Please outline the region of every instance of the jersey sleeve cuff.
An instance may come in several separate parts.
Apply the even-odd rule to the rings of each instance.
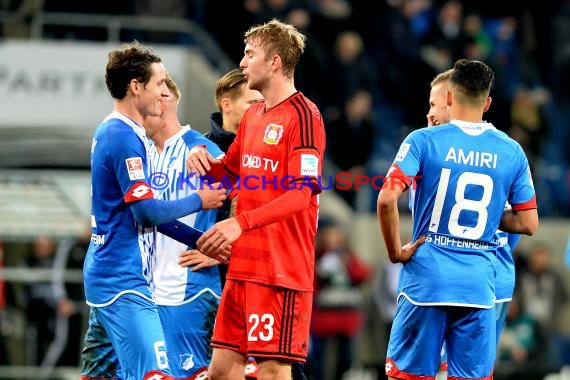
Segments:
[[[536,195],[528,201],[520,204],[511,204],[512,210],[515,211],[522,211],[532,209],[537,209]]]

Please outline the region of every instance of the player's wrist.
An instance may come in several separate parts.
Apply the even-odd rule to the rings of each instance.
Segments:
[[[243,213],[234,217],[242,231],[243,232],[247,231],[249,229],[248,227],[248,223],[247,218],[245,213]]]

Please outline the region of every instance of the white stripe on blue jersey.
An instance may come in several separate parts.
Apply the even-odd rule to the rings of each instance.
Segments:
[[[182,267],[178,264],[179,255],[187,249],[186,245],[159,233],[156,238],[156,260],[154,268],[152,288],[155,301],[158,305],[178,305],[190,302],[198,295],[207,291],[219,297],[221,292],[221,287],[218,266],[206,268],[193,272],[188,268]],[[196,177],[187,177],[185,164],[189,149],[183,138],[184,135],[189,134],[196,145],[201,145],[205,139],[199,132],[191,130],[190,126],[186,125],[177,133],[165,141],[163,149],[160,155],[153,144],[150,149],[155,179],[161,178],[163,182],[155,183],[155,190],[156,198],[163,200],[174,200],[189,196],[199,189],[199,184]],[[191,214],[179,219],[182,222],[192,227],[204,230],[213,225],[215,221],[215,209]],[[221,151],[213,143],[208,142],[207,150],[219,159]],[[208,146],[212,143],[214,147]]]

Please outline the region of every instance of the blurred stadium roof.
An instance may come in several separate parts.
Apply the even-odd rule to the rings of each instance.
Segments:
[[[90,177],[89,172],[39,171],[32,171],[2,170],[0,174],[0,234],[1,240],[28,240],[39,235],[44,235],[57,238],[84,235],[89,219],[89,185]]]

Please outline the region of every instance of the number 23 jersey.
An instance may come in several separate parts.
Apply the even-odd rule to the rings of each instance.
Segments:
[[[427,240],[416,252],[410,261],[404,265],[400,279],[400,291],[415,304],[426,305],[452,305],[488,308],[494,306],[496,245],[493,238],[498,228],[504,207],[508,200],[515,211],[536,208],[535,193],[527,159],[520,145],[489,123],[471,123],[454,120],[436,128],[423,128],[410,133],[400,146],[389,175],[404,176],[407,183],[412,177],[415,194],[413,198],[413,240],[426,234]]]

